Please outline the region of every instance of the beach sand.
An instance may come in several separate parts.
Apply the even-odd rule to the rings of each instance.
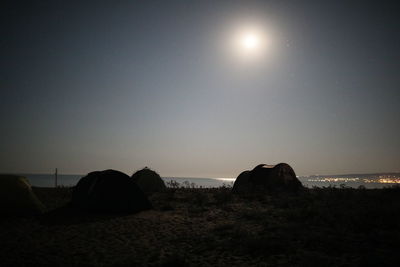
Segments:
[[[397,250],[400,239],[400,188],[373,190],[342,188],[311,189],[296,195],[256,195],[238,196],[230,194],[230,188],[204,189],[182,188],[171,188],[164,192],[149,196],[155,209],[130,215],[97,215],[74,212],[64,207],[70,200],[72,188],[34,188],[35,192],[47,207],[47,214],[36,217],[14,218],[2,218],[0,222],[0,261],[2,266],[17,265],[53,265],[57,266],[86,265],[100,266],[119,265],[142,266],[365,266],[394,266],[398,261]]]

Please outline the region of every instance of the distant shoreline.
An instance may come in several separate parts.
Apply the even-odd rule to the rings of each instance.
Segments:
[[[370,189],[390,187],[396,185],[400,185],[400,173],[392,173],[357,174],[335,175],[323,175],[297,176],[304,186],[309,188],[316,187],[323,187],[334,186],[339,187],[343,186],[357,188],[361,186]],[[165,182],[167,183],[173,180],[184,186],[210,188],[214,188],[224,186],[232,186],[236,178],[220,178],[198,177],[162,177]],[[21,173],[20,175],[27,177],[33,187],[55,187],[54,174],[26,174]],[[67,186],[67,187],[76,185],[80,178],[84,177],[86,175],[78,174],[58,174],[58,186]]]

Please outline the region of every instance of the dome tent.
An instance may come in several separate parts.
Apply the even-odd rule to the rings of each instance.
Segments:
[[[0,175],[0,213],[3,215],[34,215],[42,213],[45,209],[44,205],[41,202],[36,196],[32,190],[31,186],[27,178],[22,176],[14,175]]]
[[[151,204],[145,195],[132,178],[121,172],[114,170],[105,170],[92,172],[80,179],[78,183],[75,187],[72,194],[72,206],[80,208],[85,210],[99,212],[133,213],[153,208]]]
[[[251,171],[247,170],[245,171],[243,171],[236,179],[232,190],[235,192],[244,192],[251,191],[251,183],[249,182],[250,174],[251,176]]]
[[[132,177],[138,185],[143,191],[147,193],[158,192],[162,191],[166,189],[166,186],[164,182],[158,173],[154,171],[147,167],[144,168],[136,172],[132,175]]]
[[[236,180],[233,187],[233,192],[238,193],[246,192],[265,191],[290,191],[292,192],[297,191],[303,187],[301,183],[297,178],[294,171],[288,164],[284,163],[280,163],[276,165],[271,165],[261,164],[255,167],[253,170],[249,171],[242,172]]]

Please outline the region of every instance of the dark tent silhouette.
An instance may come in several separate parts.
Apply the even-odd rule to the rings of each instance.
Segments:
[[[162,191],[166,189],[166,186],[164,182],[158,173],[146,167],[136,172],[132,175],[132,177],[140,188],[145,192],[147,193],[158,192]]]
[[[303,187],[300,181],[298,180],[294,171],[288,164],[284,163],[280,163],[276,165],[271,165],[261,164],[257,166],[251,171],[245,171],[241,173],[238,177],[235,182],[232,190],[236,193],[253,192],[262,191],[260,192],[284,191],[293,192],[297,191]]]
[[[252,190],[252,185],[249,180],[251,175],[251,171],[247,170],[245,171],[244,171],[239,175],[235,181],[234,185],[232,190],[235,192],[248,192]]]
[[[45,208],[41,202],[36,196],[32,190],[31,186],[27,178],[22,176],[14,175],[0,175],[0,211],[1,215],[32,215],[39,214],[43,212]]]
[[[95,171],[80,179],[72,194],[72,206],[91,211],[100,212],[133,213],[153,208],[151,204],[145,195],[132,178],[121,172],[113,170],[106,170],[104,171]]]

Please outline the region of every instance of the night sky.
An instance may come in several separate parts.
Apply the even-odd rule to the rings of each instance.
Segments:
[[[153,168],[163,176],[208,177],[235,177],[243,170],[251,168],[260,163],[288,162],[299,175],[400,171],[400,9],[396,1],[311,1],[110,1],[106,2],[62,1],[10,1],[0,4],[0,68],[1,106],[0,172],[31,173],[50,173],[57,167],[61,173],[86,173],[90,171],[111,168],[130,173],[145,166]],[[244,24],[260,28],[268,41],[268,46],[254,58],[245,60],[231,49],[231,35]]]

